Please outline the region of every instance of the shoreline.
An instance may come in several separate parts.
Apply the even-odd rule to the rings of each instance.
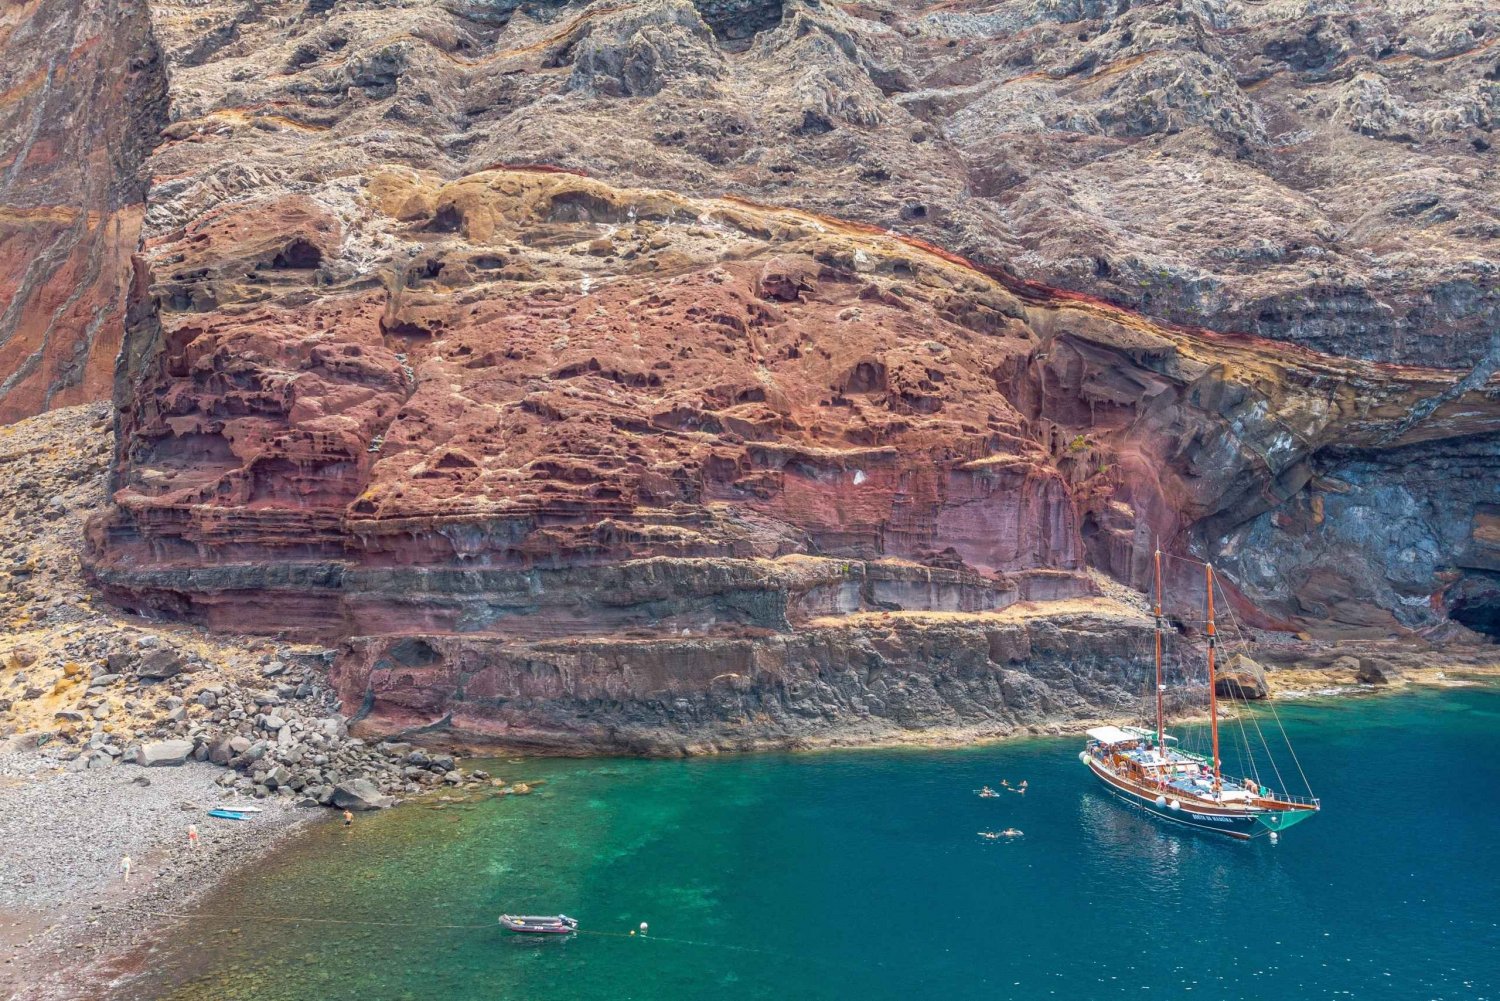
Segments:
[[[576,754],[530,744],[466,740],[461,736],[432,740],[423,746],[440,747],[464,759],[493,758],[517,755],[534,758],[641,758],[678,759],[746,754],[913,748],[948,749],[1023,740],[1081,735],[1091,727],[1137,723],[1141,717],[1139,711],[1076,717],[1068,720],[1024,725],[1002,733],[980,725],[926,728],[908,731],[891,730],[863,736],[856,725],[838,734],[749,740],[716,746],[692,745],[687,753],[632,753],[581,747]],[[1500,684],[1500,649],[1494,662],[1438,668],[1425,665],[1402,669],[1379,684],[1360,683],[1348,669],[1332,667],[1266,669],[1270,697],[1248,701],[1251,706],[1276,702],[1295,704],[1311,699],[1373,698],[1419,688],[1437,688]],[[1207,711],[1195,714],[1173,713],[1174,723],[1207,721]]]
[[[49,850],[28,857],[0,895],[0,997],[6,1001],[84,1001],[112,995],[142,970],[157,946],[190,919],[191,908],[235,873],[268,857],[291,837],[335,816],[327,811],[295,807],[278,797],[254,801],[265,810],[248,822],[214,821],[202,811],[227,797],[215,781],[224,771],[210,764],[190,762],[178,768],[67,771],[42,751],[0,756],[0,839],[10,844],[47,841]],[[1269,671],[1274,701],[1363,698],[1419,689],[1483,685],[1500,680],[1500,665],[1412,669],[1382,685],[1346,684],[1331,668]],[[959,728],[910,734],[909,738],[861,740],[854,736],[760,748],[760,752],[825,752],[890,749],[933,750],[1074,735],[1092,726],[1136,719],[1124,715],[1025,727],[1009,734],[978,734]],[[46,791],[39,799],[62,802],[73,811],[55,811],[40,825],[26,829],[33,819],[19,790]],[[123,845],[135,861],[135,872],[127,884],[115,869]],[[195,854],[186,850],[186,823],[198,823],[201,845]],[[503,756],[503,747],[473,747],[473,757]],[[38,886],[37,869],[71,853],[73,861],[53,865]],[[122,827],[110,820],[127,809],[139,823]],[[1317,683],[1315,688],[1290,688],[1282,682]],[[135,782],[140,775],[152,780],[144,787]]]
[[[0,997],[9,1001],[81,1001],[108,995],[132,974],[157,939],[172,933],[182,919],[157,916],[165,912],[183,912],[239,869],[264,859],[285,839],[331,814],[268,799],[256,802],[264,810],[246,822],[209,819],[205,810],[229,797],[215,782],[223,769],[194,761],[178,767],[68,771],[41,751],[0,756],[0,841],[14,848],[0,884]],[[128,853],[134,862],[128,882],[119,873],[119,858]],[[188,849],[187,824],[199,827],[199,848]]]

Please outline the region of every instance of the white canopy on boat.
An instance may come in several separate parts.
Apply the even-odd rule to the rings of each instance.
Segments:
[[[1109,745],[1138,742],[1142,739],[1141,735],[1129,732],[1116,726],[1104,726],[1086,730],[1087,735],[1102,744]]]
[[[1155,732],[1141,727],[1131,726],[1127,726],[1122,728],[1125,732],[1133,734],[1138,737],[1149,738],[1155,738]],[[1170,734],[1162,733],[1162,741],[1170,743],[1177,742],[1177,738]]]

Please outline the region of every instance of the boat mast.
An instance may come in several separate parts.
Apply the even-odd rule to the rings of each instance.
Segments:
[[[1217,645],[1213,595],[1214,577],[1212,564],[1205,564],[1205,574],[1207,593],[1206,631],[1208,648],[1207,657],[1211,723],[1213,782],[1213,788],[1216,795],[1222,788],[1219,747],[1219,734],[1216,693],[1215,658]]]
[[[1162,639],[1162,597],[1161,552],[1158,546],[1155,555],[1155,600],[1154,604],[1155,632],[1156,705],[1156,733],[1158,753],[1162,753],[1164,748],[1163,731]]]

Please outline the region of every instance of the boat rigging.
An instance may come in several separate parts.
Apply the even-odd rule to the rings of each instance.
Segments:
[[[1155,678],[1155,728],[1103,726],[1087,730],[1089,741],[1079,757],[1113,796],[1165,820],[1243,840],[1269,833],[1273,839],[1282,831],[1318,813],[1321,804],[1314,796],[1298,797],[1262,784],[1258,777],[1225,779],[1221,757],[1217,681],[1218,631],[1215,616],[1214,592],[1216,585],[1212,564],[1204,564],[1210,747],[1209,756],[1188,751],[1164,728],[1163,636],[1164,626],[1161,551],[1157,549],[1154,562]]]

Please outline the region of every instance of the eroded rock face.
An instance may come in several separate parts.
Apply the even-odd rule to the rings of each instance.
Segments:
[[[1135,710],[1150,662],[1151,633],[1143,619],[1074,608],[1068,612],[1004,614],[983,619],[867,614],[816,621],[793,633],[757,637],[614,640],[603,637],[523,644],[485,637],[433,636],[418,649],[411,638],[367,637],[350,642],[333,673],[338,688],[384,728],[437,728],[461,738],[495,739],[513,747],[552,752],[698,753],[890,740],[915,732],[966,738],[1003,735],[1060,721]]]
[[[861,616],[972,615],[1088,596],[1088,565],[1143,586],[1154,545],[1224,563],[1236,611],[1262,626],[1380,633],[1493,615],[1489,481],[1443,471],[1481,468],[1495,456],[1493,185],[1484,157],[1494,98],[1484,39],[1500,29],[1489,10],[1410,4],[1315,16],[1299,5],[1004,5],[655,0],[630,3],[176,5],[154,0],[150,23],[171,72],[169,121],[146,167],[152,179],[115,390],[121,416],[113,511],[93,524],[90,571],[125,606],[241,629],[348,642],[336,671],[343,698],[375,727],[446,726],[544,744],[703,740],[729,726],[749,744],[806,737],[832,725],[786,686],[838,689],[816,704],[872,727],[1031,725],[1001,683],[1013,663],[971,635],[973,685],[913,654],[941,638],[942,618],[895,623],[927,638],[864,652],[886,626]],[[1366,529],[1369,512],[1409,495],[1418,555]],[[886,671],[924,676],[939,695],[890,708]],[[1174,327],[1016,273],[1135,304],[1183,324]],[[1199,570],[1173,561],[1169,583],[1189,606]],[[727,702],[714,695],[726,659],[748,679]],[[1064,709],[1076,716],[1109,702],[1102,686]],[[1412,455],[1433,457],[1421,481],[1403,480]],[[1117,665],[1078,634],[1064,648]]]
[[[4,21],[5,149],[14,151],[0,181],[0,283],[18,304],[0,320],[0,421],[101,394],[119,342],[125,257],[137,238],[141,200],[134,176],[163,124],[161,42],[176,79],[168,141],[212,141],[224,156],[189,173],[156,172],[158,222],[181,224],[220,199],[307,173],[322,175],[372,162],[400,162],[456,177],[501,162],[554,163],[627,185],[663,185],[698,195],[733,193],[901,228],[1026,277],[1085,291],[1179,322],[1281,338],[1345,356],[1439,365],[1495,367],[1497,218],[1492,143],[1499,89],[1492,45],[1500,24],[1487,4],[1404,0],[1322,11],[1291,0],[1263,3],[906,3],[883,0],[840,6],[808,0],[642,0],[628,4],[511,0],[485,4],[171,3],[95,7],[50,0],[14,8]]]
[[[39,0],[33,3],[8,5],[0,18],[0,276],[0,425],[48,409],[107,397],[124,330],[130,259],[138,243],[145,191],[139,172],[165,116],[165,71],[151,38],[148,11],[140,4],[70,0]]]
[[[997,373],[1022,368],[1037,342],[1018,299],[989,277],[898,240],[868,238],[800,214],[619,188],[561,173],[497,171],[449,182],[404,169],[380,169],[343,203],[325,191],[249,202],[147,249],[159,310],[129,396],[117,518],[101,541],[100,574],[149,603],[202,614],[221,626],[365,632],[398,627],[468,630],[558,601],[578,608],[506,627],[544,635],[671,619],[670,596],[690,607],[710,583],[727,597],[683,614],[688,628],[723,621],[774,629],[831,602],[866,575],[835,560],[911,560],[954,611],[999,606],[1020,596],[1036,571],[1077,571],[1084,558],[1076,509],[1060,471],[997,382]],[[338,281],[321,263],[353,232],[377,255],[367,272]],[[869,571],[871,592],[910,586],[912,575],[896,564]],[[655,559],[680,561],[610,580],[604,567]],[[821,564],[776,562],[792,555],[833,557]],[[155,574],[189,575],[199,582],[184,589]]]
[[[816,737],[840,713],[867,729],[951,723],[990,733],[1032,722],[998,691],[1010,661],[988,655],[972,690],[892,710],[877,677],[912,669],[942,692],[955,675],[912,654],[940,642],[979,645],[984,624],[945,638],[938,621],[904,624],[918,639],[869,654],[873,613],[976,613],[1088,595],[1085,563],[1141,584],[1153,543],[1213,553],[1222,533],[1291,507],[1335,454],[1395,455],[1428,442],[1454,448],[1497,431],[1500,387],[1465,383],[1458,373],[1349,362],[1260,340],[1166,327],[1089,299],[1028,285],[904,237],[786,209],[625,188],[558,171],[499,169],[451,180],[405,167],[376,166],[358,175],[224,203],[200,221],[150,237],[141,261],[156,309],[133,337],[114,512],[93,525],[92,573],[125,605],[197,618],[215,627],[349,641],[335,673],[344,701],[384,728],[436,726],[538,746],[745,746]],[[1240,609],[1258,623],[1306,625],[1309,600],[1294,581],[1241,595]],[[813,725],[784,688],[843,691]],[[728,664],[743,662],[735,698],[715,701]],[[1057,660],[1089,654],[1126,667],[1076,635]],[[1336,554],[1315,565],[1325,575],[1345,572]],[[1145,620],[1126,617],[1125,634],[1145,636]],[[1191,604],[1189,569],[1172,579]]]

